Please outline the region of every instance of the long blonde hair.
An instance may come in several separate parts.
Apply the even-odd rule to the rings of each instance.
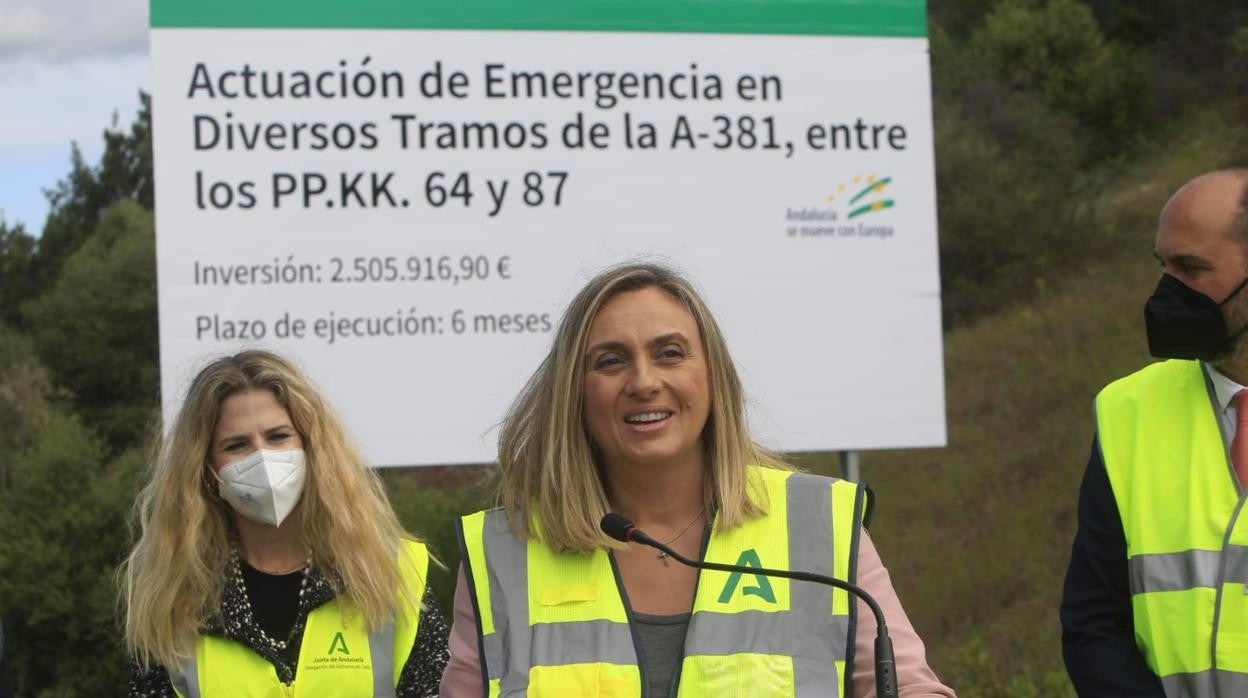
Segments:
[[[705,505],[718,511],[717,526],[731,528],[765,513],[765,499],[748,474],[748,464],[787,469],[788,465],[753,441],[747,430],[742,386],[720,329],[706,305],[689,282],[673,270],[657,264],[636,264],[614,266],[595,276],[574,297],[561,320],[551,349],[513,404],[503,422],[499,438],[500,498],[516,534],[535,537],[534,514],[540,519],[542,541],[556,551],[585,551],[617,544],[600,532],[599,521],[610,510],[602,473],[583,415],[584,356],[590,329],[604,303],[620,293],[656,287],[684,305],[697,324],[707,358],[711,409],[703,434],[705,453],[704,488]]]
[[[208,454],[221,403],[229,396],[252,389],[270,390],[288,413],[304,444],[308,476],[295,515],[316,566],[363,615],[370,628],[379,627],[397,611],[400,603],[414,603],[400,594],[399,542],[407,536],[392,511],[379,478],[364,463],[347,439],[339,418],[295,367],[279,356],[265,351],[247,351],[213,361],[195,377],[169,435],[160,443],[135,506],[141,536],[119,571],[127,648],[145,667],[157,662],[170,668],[193,655],[196,633],[219,612],[231,546],[231,526],[228,505],[217,496],[209,483]]]

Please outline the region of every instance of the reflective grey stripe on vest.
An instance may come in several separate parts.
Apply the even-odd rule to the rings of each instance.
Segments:
[[[505,512],[500,509],[487,512],[484,518],[482,533],[487,570],[473,572],[487,575],[494,628],[494,633],[483,637],[487,674],[491,680],[500,679],[500,691],[504,696],[511,692],[523,693],[527,688],[529,665],[512,667],[510,660],[514,656],[518,662],[544,663],[532,656],[527,602],[528,596],[527,543],[515,541],[509,528]],[[509,608],[508,597],[504,595],[500,575],[509,587],[524,591]],[[508,632],[511,627],[517,628],[515,632]]]
[[[373,698],[397,698],[393,681],[395,632],[393,622],[389,622],[384,627],[369,633],[368,640],[373,678]],[[202,698],[198,677],[198,657],[193,655],[190,660],[177,669],[168,670],[171,684],[185,698]]]
[[[548,666],[598,662],[629,665],[637,663],[632,635],[628,625],[606,620],[537,624],[532,629],[532,654],[535,664]]]
[[[698,612],[694,617],[698,624],[697,633],[693,632],[693,619],[684,649],[687,656],[724,656],[741,653],[751,653],[794,656],[795,682],[801,682],[804,675],[815,669],[822,671],[814,683],[807,681],[803,684],[822,689],[809,695],[827,695],[827,687],[835,685],[836,673],[829,661],[845,659],[846,648],[844,642],[848,632],[848,616],[834,616],[830,618],[830,598],[817,633],[813,632],[814,623],[808,623],[813,629],[808,635],[793,626],[801,619],[795,602],[791,611],[771,612],[754,610],[731,613]],[[826,636],[838,636],[841,642],[826,642]],[[790,587],[790,599],[796,586],[808,582],[794,582]],[[809,662],[822,662],[818,667],[804,666]],[[806,648],[795,645],[795,639]]]
[[[373,675],[373,698],[396,698],[394,679],[394,651],[395,635],[394,622],[390,621],[380,628],[369,633],[368,639]]]
[[[169,669],[168,671],[172,687],[185,698],[201,698],[198,675],[197,657],[193,656],[190,661],[175,669]]]
[[[832,616],[832,587],[814,583],[793,581],[789,583],[790,610],[776,612],[754,611],[738,613],[695,613],[691,619],[686,642],[686,655],[727,655],[739,653],[762,653],[793,657],[795,694],[799,698],[831,695],[843,682],[833,662],[847,659],[849,616]],[[830,483],[827,478],[794,472],[786,481],[789,568],[829,576],[833,575],[833,539]]]
[[[1221,585],[1220,570],[1222,555],[1226,555],[1226,582],[1248,582],[1248,546],[1228,545],[1225,552],[1201,550],[1188,550],[1183,552],[1138,555],[1129,559],[1130,586],[1133,594],[1170,591],[1180,591],[1195,588],[1217,588]]]
[[[1248,673],[1233,672],[1221,670],[1209,670],[1209,671],[1187,674],[1175,674],[1160,678],[1167,698],[1227,698],[1248,696]]]
[[[832,616],[832,588],[823,584],[795,581],[790,583],[790,598],[797,638],[811,638],[792,651],[797,696],[825,696],[845,680],[837,674],[834,660],[844,660],[847,655],[849,616]],[[787,481],[789,548],[789,564],[791,569],[806,571],[833,577],[833,526],[830,483],[827,479],[795,472]],[[854,609],[852,597],[849,608]]]

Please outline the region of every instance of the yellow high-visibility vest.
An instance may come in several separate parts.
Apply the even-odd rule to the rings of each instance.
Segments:
[[[490,696],[565,697],[634,697],[642,695],[644,682],[626,603],[612,556],[602,549],[580,554],[555,554],[536,539],[519,540],[510,532],[504,511],[496,509],[465,516],[459,521],[462,558],[478,621],[483,676]],[[762,576],[701,570],[676,685],[681,698],[744,696],[850,696],[856,605],[846,592],[823,585]],[[852,482],[752,466],[750,476],[759,479],[767,494],[768,515],[727,531],[713,525],[703,558],[708,561],[768,568],[803,570],[853,582],[864,503],[864,489]]]
[[[309,612],[301,641],[295,681],[288,685],[279,680],[272,664],[248,648],[227,638],[201,635],[197,640],[195,657],[184,666],[169,671],[174,690],[182,698],[288,698],[293,697],[394,698],[396,686],[416,638],[419,622],[419,604],[424,595],[429,557],[426,546],[414,541],[404,541],[399,563],[402,581],[408,595],[400,596],[399,610],[392,622],[372,632],[367,631],[361,613],[344,600],[337,598]]]
[[[1168,697],[1248,697],[1248,528],[1242,513],[1245,500],[1233,471],[1218,417],[1219,407],[1211,383],[1198,362],[1174,360],[1157,363],[1107,386],[1096,399],[1099,444],[1125,532],[1136,641],[1150,668],[1160,677]]]

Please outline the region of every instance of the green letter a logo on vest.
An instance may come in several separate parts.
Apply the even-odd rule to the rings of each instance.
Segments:
[[[329,649],[326,654],[331,655],[337,652],[350,656],[350,652],[341,631],[336,633]]]
[[[758,597],[769,603],[776,603],[774,593],[767,577],[760,574],[754,574],[756,585],[743,587],[740,593]],[[736,591],[742,576],[742,572],[732,572],[717,601],[722,604],[729,602]],[[735,564],[739,566],[755,568],[763,568],[762,563],[755,549],[747,549],[742,552]]]

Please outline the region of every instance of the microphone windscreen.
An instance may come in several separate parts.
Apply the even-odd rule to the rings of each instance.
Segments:
[[[610,537],[621,542],[629,542],[629,532],[635,528],[633,522],[626,517],[617,513],[612,512],[607,514],[601,519],[600,526],[601,530]]]

